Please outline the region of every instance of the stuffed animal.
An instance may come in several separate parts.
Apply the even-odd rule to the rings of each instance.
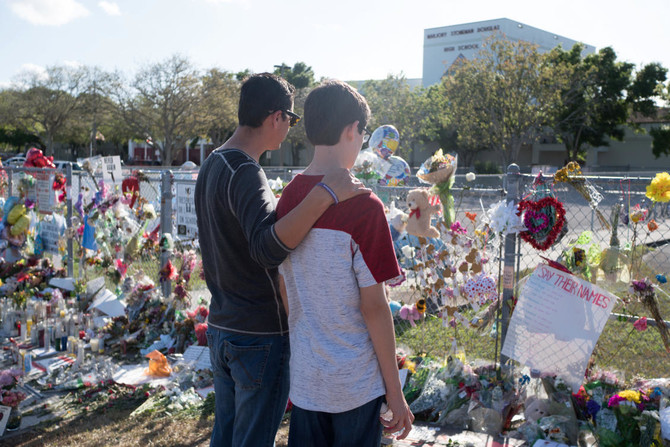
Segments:
[[[396,207],[394,201],[392,201],[387,214],[389,222],[390,229],[393,241],[396,241],[406,229],[408,219],[408,215]]]
[[[431,225],[431,215],[436,213],[440,210],[439,206],[430,204],[429,195],[428,190],[419,188],[409,191],[406,201],[410,211],[407,221],[406,232],[410,234],[421,237],[428,237],[435,238],[439,237],[439,233],[437,229]]]
[[[533,397],[529,397],[525,403],[525,407],[524,414],[526,421],[531,421],[536,423],[539,419],[545,417],[550,416],[550,406],[548,400]]]
[[[417,309],[416,304],[412,305],[403,305],[400,309],[398,313],[399,317],[410,322],[411,326],[414,327],[416,326],[415,321],[421,319],[422,315]]]

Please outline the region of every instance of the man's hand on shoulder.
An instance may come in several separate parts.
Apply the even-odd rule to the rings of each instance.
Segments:
[[[337,196],[339,203],[359,195],[370,194],[372,191],[368,188],[358,179],[351,174],[349,170],[342,168],[337,168],[324,175],[322,182],[329,186]]]

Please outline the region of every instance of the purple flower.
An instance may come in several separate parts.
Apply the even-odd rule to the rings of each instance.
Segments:
[[[598,403],[593,400],[589,400],[587,403],[586,408],[588,413],[594,420],[601,407]]]
[[[653,287],[649,281],[646,278],[642,280],[633,280],[631,284],[634,291],[640,293],[644,292],[651,289]]]

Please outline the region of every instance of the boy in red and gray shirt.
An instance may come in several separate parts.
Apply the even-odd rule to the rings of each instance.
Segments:
[[[393,413],[393,419],[383,422],[389,432],[404,430],[399,439],[406,437],[414,419],[404,398],[399,380],[395,354],[395,341],[392,317],[385,295],[384,282],[401,274],[396,258],[382,202],[374,194],[339,203],[333,192],[335,204],[324,213],[300,244],[281,265],[283,296],[288,313],[291,348],[289,397],[294,405],[289,432],[289,446],[321,445],[340,446],[379,446],[382,432],[381,405],[385,399]],[[285,188],[277,207],[278,219],[290,211],[315,187],[330,189],[320,181],[331,170],[341,168],[350,169],[369,134],[365,128],[370,116],[370,110],[364,98],[345,82],[327,81],[312,91],[305,101],[305,126],[308,139],[316,148],[311,164]]]

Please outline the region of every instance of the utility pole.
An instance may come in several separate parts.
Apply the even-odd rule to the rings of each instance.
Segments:
[[[283,79],[284,75],[284,71],[287,69],[290,69],[291,67],[283,63],[280,65],[274,65],[274,69],[275,68],[280,70],[280,75]]]

